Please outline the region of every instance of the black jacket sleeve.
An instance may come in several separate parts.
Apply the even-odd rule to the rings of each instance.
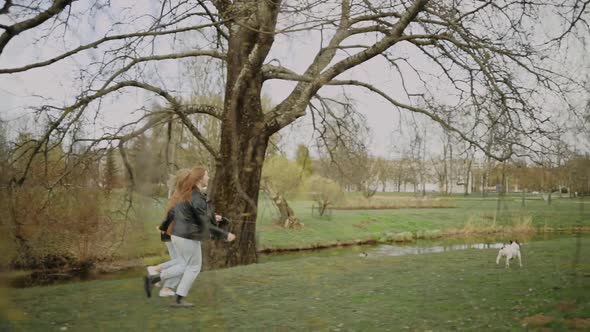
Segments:
[[[160,230],[162,231],[166,231],[168,228],[170,224],[174,219],[174,208],[173,208],[169,210],[165,219],[164,219],[159,227]]]
[[[215,219],[214,214],[210,211],[206,200],[206,196],[202,194],[193,195],[192,205],[195,210],[198,221],[199,226],[207,228],[211,235],[213,239],[227,239],[228,232],[220,228],[215,225]]]
[[[222,239],[226,240],[229,234],[230,233],[216,226],[212,225],[209,226],[213,234],[212,234],[214,239],[217,240]]]

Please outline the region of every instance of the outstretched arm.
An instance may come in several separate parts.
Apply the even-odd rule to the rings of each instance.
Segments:
[[[168,228],[170,225],[170,224],[174,219],[174,209],[170,209],[167,214],[165,219],[164,219],[159,227],[159,230],[165,232]]]
[[[229,242],[233,241],[234,238],[235,240],[235,235],[232,233],[226,231],[221,228],[218,227],[213,225],[210,225],[210,231],[214,233],[221,238],[222,238]]]

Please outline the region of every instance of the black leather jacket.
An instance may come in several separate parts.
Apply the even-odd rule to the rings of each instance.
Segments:
[[[198,190],[192,192],[192,198],[191,202],[183,202],[176,205],[168,212],[167,216],[161,225],[168,224],[173,220],[174,222],[171,231],[172,235],[188,239],[203,241],[209,239],[211,231],[218,238],[226,239],[229,233],[220,228],[215,225],[215,217],[213,211],[208,207],[206,195]]]

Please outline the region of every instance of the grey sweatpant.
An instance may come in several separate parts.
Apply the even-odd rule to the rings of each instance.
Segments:
[[[178,263],[178,255],[173,243],[170,241],[166,241],[168,242],[164,242],[168,249],[171,260],[164,263],[158,264],[162,271],[171,267]],[[164,281],[164,287],[169,288],[176,288],[181,278],[180,276],[175,278],[170,278]]]
[[[162,271],[160,276],[166,286],[168,280],[180,278],[180,281],[176,290],[176,294],[185,297],[190,289],[194,281],[200,272],[202,264],[201,244],[200,241],[186,239],[172,235],[171,237],[172,241],[171,241],[178,256],[176,257],[174,265]]]

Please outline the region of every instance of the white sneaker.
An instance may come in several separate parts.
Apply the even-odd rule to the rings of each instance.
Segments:
[[[172,290],[168,288],[162,288],[159,292],[159,296],[161,297],[165,297],[174,296],[175,294],[176,293]]]
[[[159,273],[156,269],[156,266],[148,266],[147,269],[148,274],[151,275],[159,275]]]

